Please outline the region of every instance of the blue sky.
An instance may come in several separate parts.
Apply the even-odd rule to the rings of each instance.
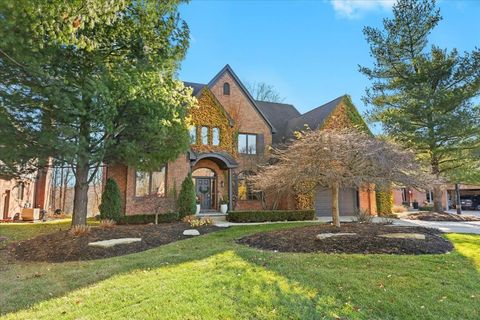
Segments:
[[[189,26],[191,34],[191,44],[179,74],[182,80],[207,83],[225,64],[229,63],[243,82],[265,82],[274,86],[287,103],[293,103],[301,113],[327,102],[343,94],[349,94],[360,111],[364,112],[367,108],[361,101],[364,90],[369,84],[368,80],[358,72],[358,64],[371,66],[372,62],[367,44],[362,33],[363,26],[380,26],[383,17],[390,16],[392,1],[368,0],[309,1],[209,1],[194,0],[181,6],[180,13]],[[444,18],[431,36],[431,43],[448,48],[456,48],[462,51],[470,51],[480,44],[480,1],[443,0],[437,3]]]

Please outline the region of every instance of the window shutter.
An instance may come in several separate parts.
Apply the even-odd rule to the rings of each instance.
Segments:
[[[258,134],[257,137],[256,145],[257,149],[257,153],[258,155],[262,155],[264,152],[265,147],[264,144],[264,135],[262,134]]]

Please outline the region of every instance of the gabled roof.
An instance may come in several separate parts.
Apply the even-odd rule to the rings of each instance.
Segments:
[[[291,119],[297,117],[301,115],[300,113],[293,105],[289,104],[280,103],[263,101],[256,100],[257,105],[260,109],[267,117],[272,124],[273,124],[277,131],[272,137],[273,143],[282,143],[283,139],[286,135],[287,122]]]
[[[203,90],[205,90],[210,91],[211,95],[211,96],[214,100],[215,103],[220,107],[222,112],[224,113],[227,118],[229,122],[229,125],[232,126],[234,125],[234,121],[233,119],[227,111],[221,104],[215,96],[205,84],[196,83],[192,82],[184,82],[185,87],[191,87],[193,90],[192,95],[198,98],[199,98]]]
[[[184,80],[184,86],[189,87],[191,87],[193,90],[192,94],[193,96],[197,96],[200,92],[203,87],[208,86],[205,84],[203,84],[191,82],[185,82]]]
[[[256,110],[261,116],[271,129],[272,133],[274,133],[277,131],[273,124],[271,123],[265,114],[261,111],[256,102],[235,73],[234,72],[228,64],[218,72],[216,76],[208,83],[208,87],[210,88],[216,84],[216,83],[224,73],[228,72],[237,83],[253,106]]]
[[[293,136],[294,131],[299,131],[305,129],[306,124],[310,129],[315,130],[321,127],[324,122],[335,109],[338,105],[338,104],[347,96],[343,95],[325,104],[311,110],[297,117],[290,119],[287,124],[286,131],[286,135]]]

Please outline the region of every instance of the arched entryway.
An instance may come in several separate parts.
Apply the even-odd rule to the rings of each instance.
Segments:
[[[192,173],[192,177],[194,181],[197,197],[200,202],[201,212],[215,211],[219,210],[221,200],[225,200],[229,204],[228,208],[232,208],[232,169],[238,167],[238,164],[230,154],[221,152],[201,153],[190,152],[190,158]]]
[[[193,170],[192,175],[194,182],[197,198],[200,203],[201,210],[212,210],[216,209],[216,205],[218,196],[218,186],[217,175],[214,170],[209,168],[204,167]]]

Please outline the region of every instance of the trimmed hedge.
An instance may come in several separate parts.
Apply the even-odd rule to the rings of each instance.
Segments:
[[[419,206],[419,211],[434,211],[434,207],[432,206]]]
[[[144,224],[155,223],[155,214],[143,214],[139,215],[126,215],[121,217],[118,223],[121,224]],[[167,213],[162,213],[158,214],[158,223],[167,223],[181,220],[178,212],[169,212]]]
[[[256,222],[279,221],[291,221],[312,220],[315,218],[315,214],[314,210],[275,210],[271,211],[232,211],[227,214],[227,221],[234,222]]]

